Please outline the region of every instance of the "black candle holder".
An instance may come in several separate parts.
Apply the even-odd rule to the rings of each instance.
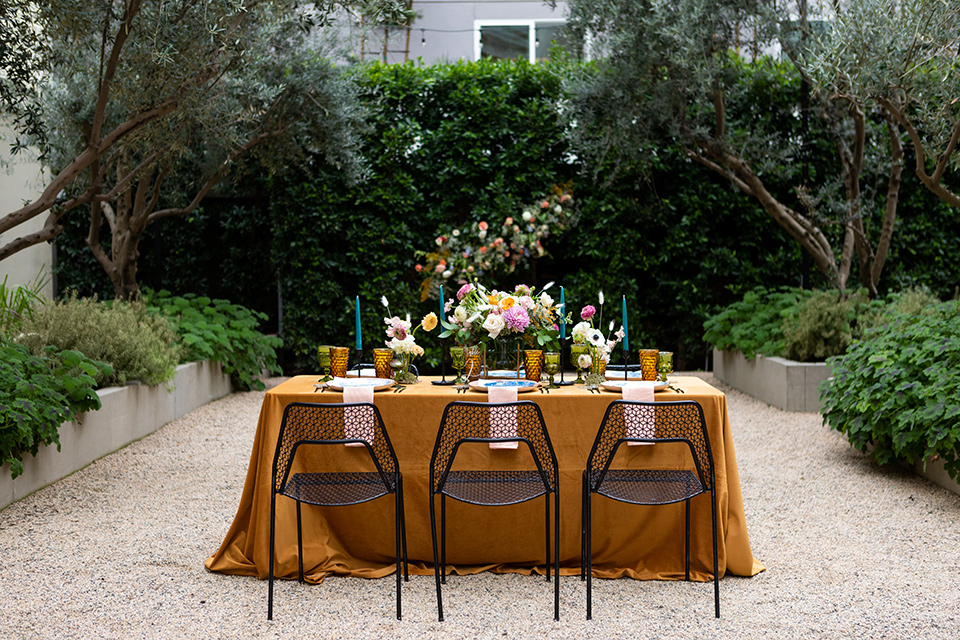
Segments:
[[[356,365],[357,373],[358,377],[362,377],[362,357],[363,349],[355,349]]]
[[[570,386],[574,384],[574,381],[564,381],[564,363],[568,361],[568,358],[565,358],[563,339],[559,340],[561,359],[560,376],[560,380],[555,384],[558,386]]]
[[[432,385],[445,386],[449,386],[454,384],[454,381],[446,381],[445,374],[445,353],[446,355],[445,340],[440,338],[441,358],[441,371],[442,379],[439,381],[432,381]]]
[[[621,352],[623,353],[624,371],[624,381],[626,382],[629,378],[629,350],[625,349]]]

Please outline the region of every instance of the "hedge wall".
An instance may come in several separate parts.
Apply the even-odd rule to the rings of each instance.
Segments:
[[[288,372],[315,368],[313,354],[318,343],[354,345],[353,297],[360,295],[365,346],[371,349],[383,340],[381,296],[386,294],[393,312],[418,316],[437,309],[437,301],[419,302],[415,251],[430,249],[440,224],[465,224],[519,214],[521,204],[535,201],[554,184],[571,180],[581,211],[579,227],[547,242],[548,254],[527,271],[498,281],[485,278],[487,286],[562,284],[575,314],[602,289],[610,301],[628,297],[632,347],[651,346],[675,351],[678,370],[708,366],[702,323],[707,317],[755,286],[819,285],[797,245],[755,203],[720,178],[671,149],[658,149],[656,166],[646,175],[623,166],[615,175],[608,167],[587,171],[567,147],[556,114],[560,85],[550,66],[484,61],[430,66],[376,64],[357,68],[356,78],[371,114],[364,149],[369,165],[365,180],[353,185],[318,159],[307,171],[292,169],[268,182],[247,181],[249,192],[209,203],[196,215],[149,228],[142,246],[141,284],[226,298],[266,313],[283,331]],[[906,178],[896,236],[883,284],[926,283],[944,296],[956,286],[960,247],[955,241],[960,218]],[[76,269],[86,257],[83,220],[64,239],[59,271],[61,287],[95,276],[106,283],[96,264]],[[799,100],[796,77],[764,71],[751,80],[753,100],[786,103]],[[835,161],[829,141],[811,147],[812,176],[824,175]],[[430,335],[417,339],[429,349],[420,370],[432,372],[440,353]],[[772,186],[780,198],[791,199],[790,175]],[[606,317],[618,316],[619,307],[609,303]],[[797,128],[796,121],[777,124]]]

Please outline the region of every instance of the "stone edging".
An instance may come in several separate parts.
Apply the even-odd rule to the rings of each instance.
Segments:
[[[164,384],[153,387],[135,384],[98,390],[102,405],[100,410],[81,414],[76,421],[63,423],[59,430],[60,452],[55,446],[41,447],[35,458],[28,454],[23,458],[24,472],[15,479],[11,478],[9,463],[0,466],[0,509],[22,498],[155,431],[164,425],[215,399],[231,393],[230,380],[218,362],[205,361],[184,364],[177,367],[169,392]]]
[[[820,406],[818,387],[830,374],[826,363],[801,363],[778,357],[758,356],[751,360],[746,359],[740,352],[721,351],[713,349],[713,375],[730,386],[766,403],[786,411],[797,412],[819,412]]]

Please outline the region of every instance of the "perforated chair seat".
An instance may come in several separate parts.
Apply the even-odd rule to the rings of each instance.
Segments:
[[[696,474],[689,470],[658,470],[632,469],[630,470],[609,470],[595,492],[613,499],[633,504],[646,505],[666,504],[683,501],[698,495],[706,491]]]
[[[471,504],[489,506],[518,504],[546,494],[543,479],[538,471],[452,471],[448,474],[442,493],[457,500]]]
[[[285,485],[282,493],[290,498],[314,505],[329,506],[342,506],[362,503],[392,493],[392,489],[387,487],[378,472],[340,472],[338,473],[296,473]]]

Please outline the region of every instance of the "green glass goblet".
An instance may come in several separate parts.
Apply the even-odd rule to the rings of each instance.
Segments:
[[[451,357],[452,365],[456,371],[457,375],[454,381],[455,388],[459,389],[464,387],[466,385],[466,381],[463,377],[462,373],[466,363],[466,351],[465,347],[459,346],[454,346],[449,349]]]
[[[546,352],[544,355],[544,372],[549,375],[549,384],[547,388],[550,389],[559,388],[559,385],[555,384],[554,380],[554,376],[559,372],[561,363],[561,354],[557,352]]]
[[[658,355],[657,367],[656,368],[660,378],[661,382],[666,383],[667,381],[667,375],[673,372],[673,353],[668,351],[660,351]]]
[[[318,346],[317,353],[318,362],[325,375],[318,381],[321,383],[325,383],[333,379],[330,374],[331,360],[330,351],[332,347],[328,345]]]

